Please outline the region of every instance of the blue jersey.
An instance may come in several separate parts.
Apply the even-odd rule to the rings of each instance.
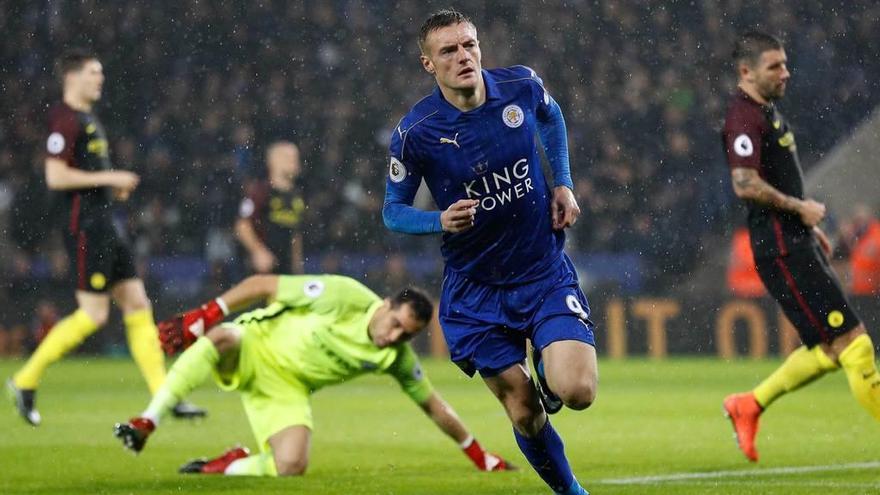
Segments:
[[[482,71],[486,92],[486,102],[474,110],[462,112],[446,101],[438,88],[414,106],[396,128],[391,141],[389,174],[386,187],[385,220],[391,229],[414,233],[440,232],[439,212],[420,212],[414,228],[395,228],[389,214],[397,206],[409,210],[423,178],[441,212],[460,199],[479,200],[474,227],[459,233],[443,233],[442,252],[447,268],[478,282],[497,284],[521,283],[537,279],[549,272],[561,259],[565,233],[552,230],[551,205],[552,194],[542,170],[536,138],[539,129],[546,149],[551,139],[559,150],[548,150],[557,184],[571,187],[564,122],[556,104],[546,91],[540,78],[528,67],[517,66]],[[541,124],[552,121],[556,124],[550,132]]]

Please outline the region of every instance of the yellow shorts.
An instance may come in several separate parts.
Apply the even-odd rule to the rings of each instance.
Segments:
[[[269,451],[268,438],[287,427],[301,425],[313,430],[313,423],[309,388],[288,371],[281,370],[275,363],[272,351],[259,331],[247,331],[247,326],[235,325],[242,333],[240,352],[236,369],[231,374],[222,374],[215,369],[215,379],[221,388],[228,391],[236,390],[241,393],[243,405],[254,435],[262,451]]]

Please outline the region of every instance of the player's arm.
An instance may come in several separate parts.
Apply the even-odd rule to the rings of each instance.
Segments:
[[[45,159],[45,177],[48,188],[52,190],[65,190],[88,189],[99,187],[111,187],[121,191],[129,192],[135,189],[140,179],[138,175],[129,171],[118,170],[88,171],[70,167],[67,162],[62,159],[50,156]]]
[[[280,277],[276,275],[255,275],[247,278],[218,297],[195,308],[163,321],[157,325],[161,344],[163,349],[168,355],[172,355],[187,348],[210,329],[222,322],[224,318],[232,312],[247,308],[257,303],[276,298],[278,290]]]
[[[553,200],[551,204],[551,211],[553,222],[553,228],[558,230],[574,225],[580,214],[580,209],[573,193],[573,183],[571,175],[566,124],[560,107],[544,88],[537,76],[533,74],[533,78],[537,83],[534,88],[536,92],[536,119],[540,138],[553,175]]]
[[[438,428],[455,441],[462,449],[465,454],[480,471],[498,471],[512,469],[512,466],[500,457],[485,450],[467,429],[451,406],[441,398],[437,392],[432,392],[428,398],[419,404],[422,409]]]
[[[403,155],[403,132],[399,125],[393,134],[390,149],[391,156],[382,213],[384,223],[389,230],[410,234],[428,234],[445,232],[454,233],[461,232],[473,227],[478,200],[462,199],[452,204],[444,211],[426,211],[413,207],[413,201],[422,181],[422,175],[416,161],[406,159]]]
[[[304,262],[303,236],[301,233],[297,233],[292,236],[291,243],[292,241],[291,252],[291,263],[292,273],[301,274],[305,273]]]
[[[814,227],[821,221],[825,214],[825,205],[810,199],[803,200],[783,193],[762,179],[756,169],[745,167],[734,167],[731,173],[734,191],[739,198],[747,200],[782,211],[793,213],[799,216],[805,226]]]
[[[276,263],[275,257],[259,237],[253,224],[252,218],[256,209],[256,201],[251,197],[246,197],[241,203],[239,209],[239,217],[236,222],[234,229],[236,237],[245,248],[250,256],[253,269],[257,272],[262,273],[266,273],[271,272]]]
[[[276,262],[275,256],[271,252],[258,236],[250,218],[240,218],[236,221],[235,228],[236,237],[248,252],[251,258],[251,263],[254,270],[260,273],[264,273],[271,272]]]
[[[394,184],[389,178],[383,208],[383,220],[387,228],[393,231],[411,234],[427,234],[443,232],[455,233],[462,232],[474,226],[476,211],[479,201],[470,199],[460,199],[443,211],[426,211],[418,209],[412,206],[413,201],[421,180],[420,175],[417,180],[413,179],[414,185]]]
[[[114,170],[89,171],[69,166],[75,160],[75,144],[82,131],[76,118],[69,112],[50,111],[49,120],[49,135],[45,145],[47,154],[44,164],[46,186],[51,190],[66,190],[89,189],[100,187],[115,187],[117,196],[125,197],[136,188],[140,179],[138,175],[128,171]]]
[[[467,429],[453,409],[433,388],[429,380],[423,372],[418,358],[411,346],[404,344],[400,349],[397,357],[386,371],[396,380],[405,394],[419,406],[441,431],[455,441],[478,469],[490,471],[513,469],[508,463],[498,456],[485,451]]]
[[[382,211],[384,223],[388,229],[398,232],[412,234],[426,234],[442,232],[441,211],[424,211],[413,207],[413,202],[423,177],[419,173],[396,158],[392,157],[389,167],[389,176],[386,182],[386,193]]]

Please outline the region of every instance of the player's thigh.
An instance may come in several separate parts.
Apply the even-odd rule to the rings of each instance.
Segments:
[[[143,281],[138,278],[131,278],[117,281],[111,290],[114,301],[123,313],[126,314],[137,311],[150,308],[150,304]]]
[[[303,425],[288,426],[269,437],[268,442],[272,452],[278,474],[282,476],[289,475],[302,475],[308,467],[311,435],[311,430]]]
[[[118,236],[115,230],[96,222],[83,226],[75,232],[65,232],[64,242],[71,265],[71,274],[76,290],[100,293],[107,293],[118,279],[116,275],[117,246],[119,242]],[[134,266],[132,261],[131,266],[132,277],[134,275]]]
[[[207,331],[205,338],[210,340],[217,351],[219,355],[219,360],[216,366],[217,373],[222,377],[233,373],[237,370],[240,354],[240,350],[242,338],[242,328],[234,323],[223,323]]]
[[[585,342],[577,340],[559,340],[550,343],[542,350],[542,355],[545,377],[551,390],[562,399],[565,404],[576,409],[583,409],[592,404],[596,397],[598,385],[598,371],[596,351],[594,346]]]
[[[551,390],[559,396],[569,406],[581,409],[587,407],[595,397],[598,375],[595,344],[594,326],[589,317],[590,310],[586,297],[577,285],[574,279],[567,283],[556,286],[545,295],[542,303],[535,316],[535,324],[531,335],[533,346],[541,352],[545,377]]]
[[[497,287],[471,281],[448,269],[445,275],[439,308],[439,319],[452,361],[470,377],[478,372],[484,377],[495,375],[524,360],[526,356],[525,347],[527,334],[523,331],[514,328],[514,324],[503,309],[505,293]]]
[[[520,432],[528,435],[535,434],[543,427],[544,419],[544,413],[530,375],[524,361],[511,366],[501,372],[491,376],[483,376],[484,381],[490,390],[502,404],[511,421]]]
[[[75,296],[79,309],[83,310],[98,326],[103,326],[106,322],[109,316],[110,304],[110,298],[108,294],[100,292],[94,292],[82,290],[77,290]]]
[[[112,285],[112,292],[115,301],[124,314],[150,308],[150,303],[143,283],[137,274],[133,252],[129,244],[116,229],[113,229],[107,241],[111,255],[110,278]]]
[[[301,426],[311,430],[313,426],[313,421],[308,388],[283,372],[266,363],[250,363],[249,367],[253,368],[251,378],[241,384],[242,399],[246,414],[251,425],[254,435],[262,450],[269,448],[268,438],[292,426]]]
[[[804,344],[810,347],[824,343],[829,343],[857,327],[861,323],[850,305],[836,276],[821,254],[816,250],[793,253],[787,256],[755,260],[759,273],[767,288],[798,332]]]

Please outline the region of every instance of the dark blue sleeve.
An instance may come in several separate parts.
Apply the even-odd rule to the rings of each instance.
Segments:
[[[543,100],[538,103],[537,124],[540,137],[553,174],[554,186],[566,186],[573,190],[573,182],[571,176],[568,148],[566,124],[561,110],[557,103],[544,91]]]
[[[412,160],[404,160],[403,153],[404,134],[398,125],[397,132],[393,133],[390,148],[391,155],[388,175],[386,181],[386,190],[382,214],[385,226],[392,231],[410,234],[429,234],[442,232],[440,220],[441,211],[423,211],[412,206],[415,196],[422,181],[422,174],[416,163]]]
[[[411,192],[403,190],[399,187],[387,187],[382,214],[384,223],[389,230],[410,234],[426,234],[443,232],[440,221],[441,211],[423,211],[412,206],[412,202],[418,187],[417,185]]]

